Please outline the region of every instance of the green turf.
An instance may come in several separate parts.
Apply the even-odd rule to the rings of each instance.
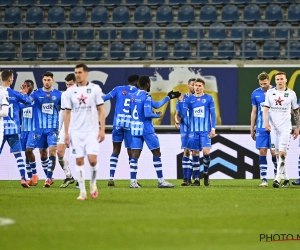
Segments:
[[[300,188],[295,187],[275,189],[270,186],[266,188],[258,188],[259,180],[211,180],[211,187],[180,187],[181,180],[172,181],[177,185],[174,189],[158,189],[156,181],[142,180],[143,187],[139,189],[130,189],[128,181],[116,181],[116,187],[107,187],[107,181],[98,181],[99,193],[98,199],[94,200],[89,197],[87,201],[76,201],[79,191],[71,185],[66,189],[59,189],[61,182],[56,180],[55,184],[48,189],[42,188],[42,182],[38,186],[27,189],[21,188],[18,181],[0,181],[0,217],[14,219],[16,224],[0,226],[0,249],[35,249],[50,250],[71,249],[179,249],[228,249],[232,250],[255,249],[299,249],[300,241],[278,242],[260,242],[260,234],[287,234],[300,235],[299,210],[299,202]]]

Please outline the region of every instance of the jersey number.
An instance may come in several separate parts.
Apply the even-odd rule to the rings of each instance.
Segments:
[[[13,110],[13,104],[9,104],[9,115],[12,119],[14,115]]]
[[[123,106],[126,107],[130,107],[130,99],[125,99],[124,104]],[[129,110],[128,110],[124,108],[123,107],[123,112],[128,113],[129,113]]]
[[[136,104],[132,113],[132,115],[133,119],[138,120],[139,118],[138,111],[137,110],[137,106]]]

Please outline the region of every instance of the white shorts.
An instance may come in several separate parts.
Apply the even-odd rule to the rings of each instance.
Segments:
[[[273,128],[271,128],[271,142],[272,148],[277,154],[279,151],[286,152],[289,148],[290,141],[291,135],[291,129],[279,130],[277,130]]]
[[[57,144],[65,144],[64,140],[65,136],[65,132],[64,129],[61,129],[59,133]]]
[[[98,137],[98,133],[88,133],[78,132],[74,132],[70,134],[71,144],[71,155],[77,157],[75,158],[80,158],[85,156],[88,155],[98,155],[99,151],[99,145],[97,137]]]

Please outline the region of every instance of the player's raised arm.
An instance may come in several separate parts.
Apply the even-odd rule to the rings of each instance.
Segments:
[[[153,99],[152,102],[152,107],[156,109],[160,108],[162,106],[166,103],[171,99],[174,99],[180,97],[181,93],[177,91],[175,93],[172,89],[172,91],[170,91],[166,97],[161,100],[157,102],[156,103]]]
[[[118,88],[119,87],[115,87],[114,89],[107,94],[103,96],[102,97],[102,98],[104,102],[108,100],[112,99],[116,96]]]
[[[162,114],[160,113],[156,113],[156,114],[152,112],[152,100],[151,96],[148,96],[144,104],[144,111],[145,117],[153,118],[157,118],[161,117]]]

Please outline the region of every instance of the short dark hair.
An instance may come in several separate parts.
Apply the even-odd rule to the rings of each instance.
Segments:
[[[145,87],[147,83],[150,83],[150,79],[149,76],[140,76],[139,79],[139,83],[140,87]]]
[[[74,81],[75,82],[76,81],[75,74],[73,73],[68,74],[65,78],[65,81]]]
[[[285,75],[286,77],[286,72],[279,72],[275,74],[275,76],[280,75]]]
[[[11,76],[12,78],[13,72],[13,70],[7,69],[6,69],[2,71],[1,76],[3,82],[7,81]]]
[[[199,78],[198,77],[195,81],[195,82],[199,82],[203,84],[204,85],[205,85],[205,81],[203,79]]]
[[[134,75],[130,75],[127,79],[129,84],[135,83],[136,82],[139,80],[139,76],[135,74]]]
[[[34,89],[34,82],[32,80],[28,79],[23,82],[25,83],[29,83]]]
[[[195,81],[197,79],[195,78],[190,78],[188,81],[189,84],[191,81]]]
[[[42,78],[47,77],[51,77],[53,80],[53,73],[48,71],[46,72],[42,75]]]
[[[84,68],[82,69],[86,72],[88,72],[88,68],[86,64],[77,64],[75,67],[75,69],[80,68]]]
[[[265,72],[263,72],[259,74],[257,78],[258,80],[262,81],[268,79],[269,81],[269,75]]]

